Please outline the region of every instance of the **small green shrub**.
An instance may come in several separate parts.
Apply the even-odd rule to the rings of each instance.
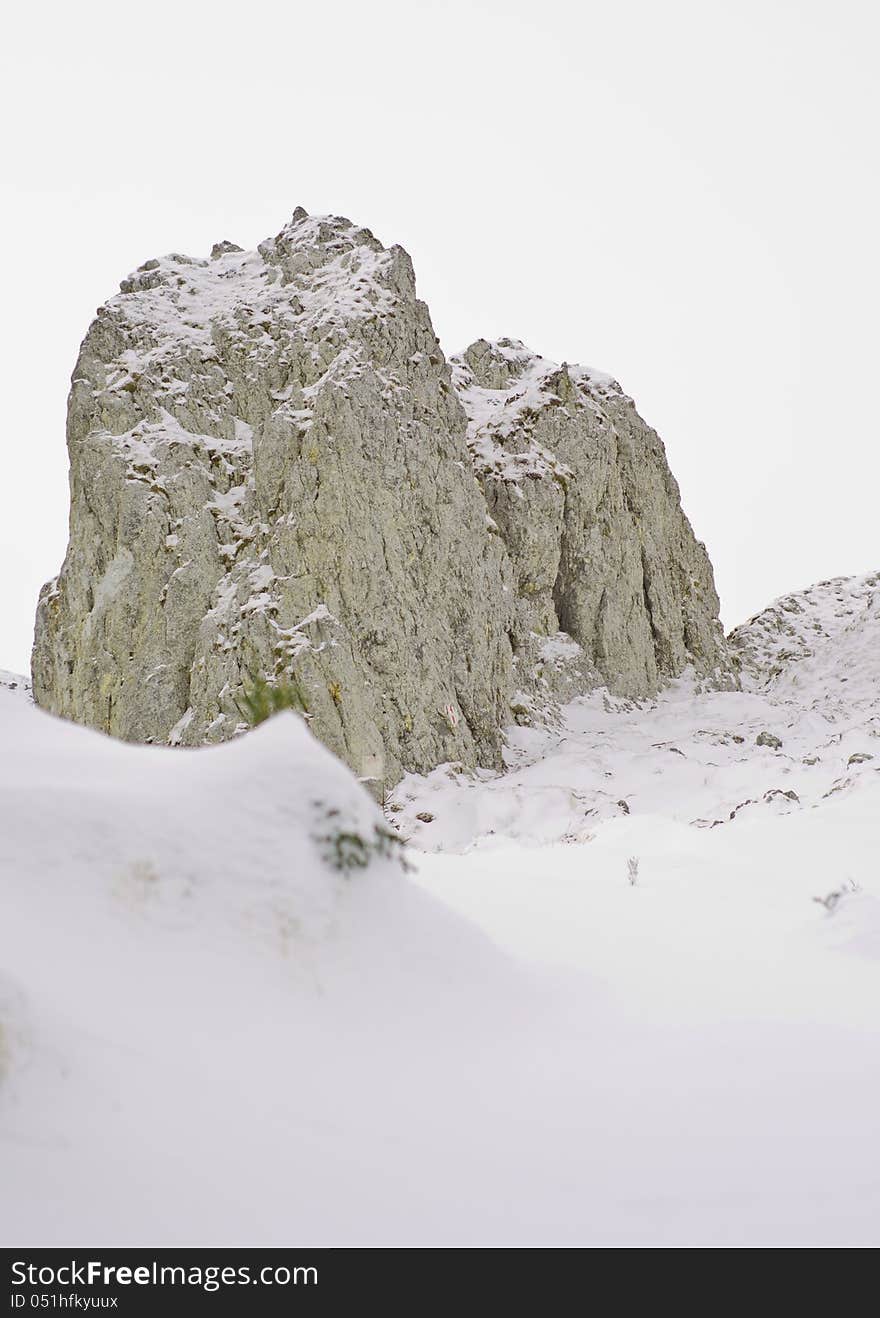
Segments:
[[[329,835],[322,839],[325,860],[331,867],[344,872],[360,868],[365,868],[369,865],[372,853],[372,849],[368,841],[354,831],[340,831]]]
[[[292,678],[284,681],[270,682],[259,676],[244,690],[239,708],[242,715],[253,728],[285,709],[301,713],[308,713],[308,707],[304,693],[300,685]]]
[[[396,860],[406,872],[410,867],[405,856],[405,843],[397,832],[381,824],[374,824],[371,837],[337,822],[339,811],[335,809],[326,810],[324,821],[325,828],[313,835],[325,862],[332,868],[348,876],[353,871],[367,868],[374,858]]]

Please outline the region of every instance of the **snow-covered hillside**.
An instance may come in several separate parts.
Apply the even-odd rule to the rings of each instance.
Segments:
[[[641,1244],[880,1244],[880,1021],[876,1007],[880,966],[880,739],[878,577],[822,586],[774,606],[735,634],[747,690],[702,694],[684,681],[655,704],[633,705],[596,696],[574,702],[557,731],[511,730],[508,774],[410,776],[387,801],[386,818],[415,839],[407,875],[380,815],[349,774],[288,714],[225,747],[191,751],[130,747],[53,719],[32,706],[25,687],[0,681],[0,1233],[7,1244]],[[767,655],[780,671],[762,680]]]
[[[791,813],[880,778],[880,572],[863,577],[827,582],[779,601],[732,633],[731,644],[742,674],[743,691],[704,691],[689,676],[672,685],[657,702],[615,700],[602,690],[570,704],[558,728],[519,728],[509,731],[506,774],[461,772],[444,765],[427,777],[408,776],[389,802],[389,815],[403,835],[427,850],[465,850],[500,836],[532,843],[588,841],[597,822],[623,815],[659,815],[704,827],[728,826],[752,814]]]

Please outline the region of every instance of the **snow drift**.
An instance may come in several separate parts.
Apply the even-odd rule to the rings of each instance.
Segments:
[[[0,683],[0,1231],[7,1245],[535,1244],[690,1245],[877,1245],[878,1179],[880,904],[877,870],[880,782],[874,766],[877,648],[866,642],[876,618],[856,604],[839,638],[798,663],[797,701],[779,675],[769,690],[701,694],[686,683],[660,702],[616,707],[610,696],[573,702],[554,744],[526,726],[510,730],[510,773],[407,780],[386,820],[347,771],[289,714],[226,746],[188,751],[128,746],[47,716],[30,703],[25,684]],[[387,833],[394,823],[458,854],[408,852],[419,873],[407,874]],[[797,784],[798,801],[764,795],[766,785]],[[856,754],[841,791],[821,789]],[[720,807],[744,794],[755,802],[728,818]],[[432,820],[409,817],[420,791]],[[832,669],[836,643],[848,672]]]

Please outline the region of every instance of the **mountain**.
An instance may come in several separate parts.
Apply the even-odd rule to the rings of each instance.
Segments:
[[[34,698],[46,709],[129,741],[192,746],[226,740],[245,726],[247,707],[263,681],[305,700],[315,733],[361,776],[391,784],[406,770],[424,772],[444,762],[501,767],[503,727],[515,718],[539,722],[555,714],[560,701],[601,685],[626,696],[646,696],[690,666],[717,684],[729,680],[711,568],[685,517],[660,442],[613,380],[594,371],[547,362],[511,340],[475,344],[449,368],[404,252],[344,219],[297,212],[278,234],[249,253],[224,240],[203,260],[175,254],[146,262],[96,314],[74,368],[68,414],[71,497],[70,540],[61,574],[40,594],[33,659]]]

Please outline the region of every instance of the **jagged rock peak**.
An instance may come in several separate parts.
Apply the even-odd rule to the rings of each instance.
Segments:
[[[120,284],[120,295],[108,303],[98,314],[117,314],[133,325],[142,323],[173,347],[206,345],[216,325],[234,325],[242,316],[281,315],[288,330],[306,332],[320,324],[343,325],[351,320],[388,312],[396,290],[387,284],[401,249],[385,250],[371,232],[339,216],[309,216],[299,208],[276,236],[261,243],[255,251],[246,251],[227,240],[214,245],[210,258],[196,258],[177,253],[146,262]]]
[[[531,351],[519,340],[505,338],[493,343],[480,339],[451,361],[455,386],[468,418],[467,444],[492,517],[510,551],[519,585],[514,634],[519,659],[540,666],[543,642],[539,638],[560,629],[583,647],[582,672],[590,670],[617,692],[638,697],[655,691],[660,682],[690,665],[723,681],[730,681],[711,567],[704,548],[694,538],[658,436],[640,419],[633,402],[610,375],[587,367],[550,361]]]
[[[478,340],[463,352],[450,358],[455,386],[468,418],[467,441],[477,471],[516,481],[535,472],[561,470],[557,461],[537,444],[517,450],[516,437],[525,435],[537,414],[544,408],[556,406],[590,407],[600,398],[625,397],[618,383],[609,375],[589,368],[552,362],[527,348],[520,340],[506,338],[493,342]]]
[[[280,232],[248,252],[225,240],[204,259],[174,254],[144,263],[99,311],[83,343],[73,376],[68,415],[71,492],[71,539],[61,574],[40,595],[33,661],[35,699],[50,710],[128,739],[197,746],[241,731],[248,690],[263,679],[303,690],[314,732],[364,776],[391,781],[405,770],[426,770],[443,761],[499,765],[505,724],[552,716],[557,701],[604,682],[623,695],[645,696],[690,664],[716,681],[725,664],[711,569],[683,514],[660,442],[610,376],[545,361],[514,340],[474,344],[449,367],[416,289],[409,256],[344,218],[308,215],[299,208]]]
[[[558,394],[560,388],[580,388],[588,398],[623,394],[617,381],[607,373],[579,365],[567,363],[558,364],[533,351],[519,339],[503,338],[495,341],[480,339],[471,344],[463,353],[455,355],[452,360],[460,369],[471,374],[474,384],[488,390],[533,389],[548,397]],[[563,372],[568,377],[567,384],[562,381]]]
[[[243,727],[244,695],[256,681],[297,682],[305,691],[314,731],[364,776],[389,778],[448,759],[498,764],[510,682],[509,569],[501,543],[488,532],[485,504],[468,465],[464,417],[424,305],[417,300],[409,257],[345,219],[297,213],[279,233],[251,252],[227,251],[209,260],[174,255],[145,264],[97,314],[75,367],[68,419],[72,495],[71,540],[62,573],[41,597],[33,661],[37,700],[57,712],[131,740],[195,744],[227,738]]]

